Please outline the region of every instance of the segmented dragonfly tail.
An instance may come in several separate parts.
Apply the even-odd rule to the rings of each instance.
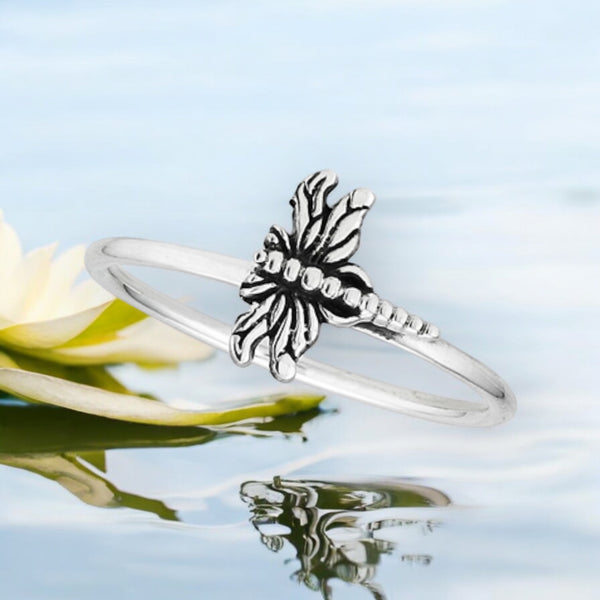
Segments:
[[[377,294],[371,293],[363,296],[360,303],[361,315],[361,321],[371,322],[378,327],[384,328],[391,332],[418,336],[423,338],[432,340],[439,338],[440,334],[439,328],[416,315],[408,313],[405,309],[380,298]]]

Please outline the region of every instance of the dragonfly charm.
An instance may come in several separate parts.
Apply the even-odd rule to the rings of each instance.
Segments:
[[[252,270],[240,286],[240,297],[250,305],[249,310],[237,318],[230,336],[230,354],[236,365],[247,366],[252,362],[257,348],[267,338],[269,347],[270,372],[281,382],[293,381],[296,373],[296,363],[317,340],[322,322],[347,327],[362,323],[369,323],[394,335],[415,335],[433,339],[440,335],[436,327],[380,298],[374,292],[372,283],[363,269],[348,261],[359,247],[361,224],[376,198],[370,190],[359,188],[344,196],[331,207],[326,201],[338,182],[337,174],[324,169],[308,177],[299,184],[290,202],[293,210],[293,228],[291,234],[279,226],[272,226],[265,239],[263,248],[256,253]]]

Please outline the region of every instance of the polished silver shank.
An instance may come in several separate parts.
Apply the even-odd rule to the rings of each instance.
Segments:
[[[516,405],[514,395],[499,376],[486,366],[442,339],[423,335],[408,335],[402,331],[395,331],[386,324],[378,325],[376,320],[357,322],[352,328],[410,352],[438,366],[474,388],[481,396],[482,402],[459,400],[408,389],[347,371],[303,356],[297,361],[295,379],[320,389],[369,403],[384,408],[442,423],[473,426],[489,426],[507,421],[514,414]],[[123,269],[127,265],[161,268],[187,273],[226,283],[239,288],[254,269],[254,265],[246,261],[188,247],[141,239],[113,238],[95,242],[87,249],[86,265],[93,278],[115,295],[150,315],[222,351],[228,352],[232,330],[230,325],[200,312],[158,291]],[[269,340],[264,340],[257,346],[252,362],[266,368],[270,367]]]

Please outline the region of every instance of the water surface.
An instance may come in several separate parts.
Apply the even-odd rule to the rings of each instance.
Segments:
[[[438,325],[444,337],[491,365],[512,385],[520,404],[516,419],[501,427],[483,430],[458,429],[411,419],[330,395],[320,412],[222,432],[126,425],[2,400],[0,406],[0,588],[5,598],[57,600],[107,598],[378,598],[596,598],[600,544],[599,410],[597,393],[600,251],[598,8],[593,2],[372,2],[367,9],[359,2],[256,3],[181,1],[113,4],[3,2],[0,8],[1,206],[28,248],[58,239],[64,246],[109,235],[133,235],[171,240],[249,258],[272,223],[290,226],[289,198],[298,180],[321,167],[339,171],[342,193],[356,186],[373,187],[379,199],[365,222],[362,246],[356,259],[371,275],[379,292]],[[129,386],[181,404],[217,402],[280,390],[261,369],[236,369],[224,354],[205,362],[158,373],[120,366],[113,373]],[[429,366],[351,332],[327,330],[310,355],[408,386],[445,394],[465,394],[463,387]],[[164,274],[152,274],[154,283],[229,321],[244,308],[232,290]]]

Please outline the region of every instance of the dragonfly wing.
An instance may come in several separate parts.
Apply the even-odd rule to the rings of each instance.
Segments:
[[[304,179],[299,185],[290,203],[293,209],[294,239],[295,248],[297,252],[309,252],[312,246],[318,238],[323,228],[326,217],[328,213],[327,197],[338,182],[337,174],[329,170],[321,170]]]
[[[345,263],[335,269],[335,274],[347,287],[351,286],[359,288],[363,293],[369,291],[373,291],[373,285],[370,278],[364,270],[358,265],[351,263]]]
[[[367,213],[375,201],[375,195],[368,189],[357,189],[340,199],[330,211],[318,241],[313,250],[314,259],[324,263],[335,264],[348,260],[358,248],[360,240],[360,229]]]
[[[261,302],[278,289],[277,288],[277,284],[264,278],[263,276],[253,272],[251,272],[242,283],[240,287],[240,296],[249,303]]]
[[[320,328],[320,322],[315,308],[311,302],[299,297],[286,298],[286,305],[272,332],[273,336],[270,349],[270,368],[273,375],[281,381],[291,381],[296,373],[296,363],[301,357],[315,342],[318,336]]]
[[[229,346],[230,354],[234,362],[240,366],[247,366],[252,362],[256,349],[262,340],[268,335],[270,328],[270,322],[271,310],[278,296],[276,293],[272,293],[264,298],[261,302],[254,303],[247,312],[239,316],[235,323],[231,333]]]
[[[300,297],[296,297],[294,301],[295,319],[294,330],[292,338],[292,352],[296,361],[316,342],[320,329],[320,323],[317,312],[312,302]]]
[[[279,319],[271,340],[270,351],[270,371],[278,380],[287,382],[294,378],[296,371],[295,362],[290,350],[293,320],[294,321],[293,304],[287,304],[285,307],[283,317]]]

